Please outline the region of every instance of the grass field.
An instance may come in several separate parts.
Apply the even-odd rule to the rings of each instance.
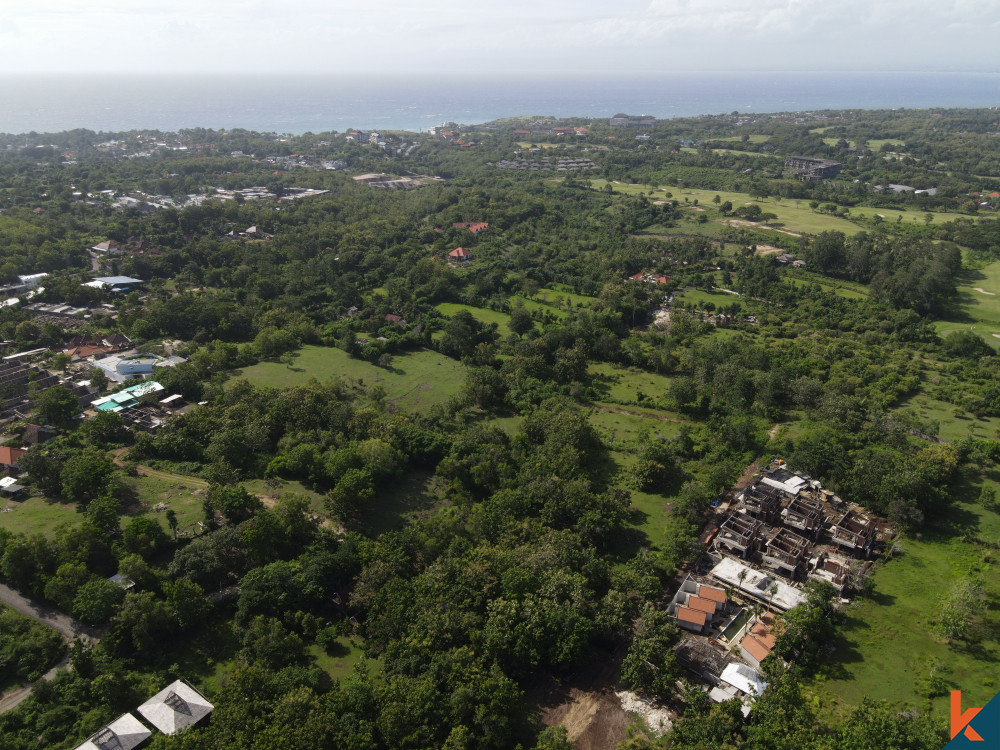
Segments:
[[[914,691],[919,680],[930,672],[932,663],[938,663],[951,687],[963,690],[963,700],[969,705],[985,705],[1000,686],[996,665],[1000,657],[1000,622],[995,608],[989,611],[974,643],[955,648],[934,635],[933,621],[941,598],[957,580],[976,575],[993,598],[1000,594],[1000,581],[992,564],[984,560],[991,554],[957,538],[955,529],[925,534],[923,539],[904,539],[904,552],[875,572],[875,595],[848,608],[846,626],[842,627],[832,662],[838,665],[834,678],[812,685],[825,710],[840,715],[851,705],[856,705],[866,696],[921,706],[927,701]],[[947,697],[936,697],[930,702],[936,717],[946,721],[948,713]],[[951,515],[955,517],[971,515],[959,505]]]
[[[607,363],[591,363],[587,371],[593,376],[595,386],[609,400],[620,402],[638,401],[638,393],[655,400],[664,399],[668,396],[671,381],[668,377],[640,370],[632,370]]]
[[[461,311],[467,311],[478,321],[485,324],[496,323],[498,327],[498,332],[502,337],[510,334],[509,322],[510,318],[508,314],[484,308],[475,307],[457,303],[439,303],[435,308],[444,315],[451,317]]]
[[[710,292],[698,289],[692,289],[675,294],[674,298],[676,302],[681,302],[695,305],[697,309],[704,309],[707,303],[711,303],[717,308],[724,305],[730,305],[740,300],[740,296],[721,291],[714,291]]]
[[[337,639],[337,645],[328,653],[319,646],[314,644],[308,647],[307,651],[313,658],[316,665],[328,673],[332,678],[340,680],[350,677],[353,673],[355,665],[364,662],[372,674],[381,671],[382,665],[381,661],[368,659],[364,655],[358,641],[354,638],[346,636]]]
[[[663,436],[667,438],[676,436],[687,420],[656,410],[598,402],[594,404],[590,416],[590,423],[600,431],[614,439],[616,447],[623,446],[634,446],[642,435]]]
[[[7,512],[0,512],[0,528],[16,533],[32,534],[38,533],[49,537],[57,527],[65,523],[76,526],[82,519],[75,504],[64,503],[48,500],[39,495],[33,495],[24,501],[0,500],[0,509],[6,508]]]
[[[575,307],[579,308],[584,307],[588,307],[598,300],[595,298],[575,293],[568,289],[553,286],[540,289],[533,298],[534,300],[559,308]]]
[[[873,151],[878,151],[885,144],[890,144],[896,148],[905,147],[905,141],[898,139],[893,139],[869,139],[866,144],[867,148]]]
[[[848,281],[833,280],[824,276],[799,269],[790,269],[785,278],[795,286],[807,286],[818,285],[825,291],[831,291],[840,296],[850,299],[862,299],[868,296],[867,289],[864,285]]]
[[[962,281],[957,287],[959,312],[952,320],[935,322],[935,326],[940,336],[959,330],[970,331],[978,335],[994,348],[1000,348],[1000,262],[995,262],[978,269],[966,271],[963,276]]]
[[[365,361],[350,358],[342,349],[306,345],[299,351],[291,365],[274,362],[263,362],[240,371],[233,377],[244,377],[257,386],[278,388],[303,385],[313,378],[323,381],[336,376],[354,380],[368,387],[379,385],[385,388],[388,400],[403,408],[418,411],[425,411],[435,404],[441,403],[460,392],[465,376],[464,367],[458,362],[431,350],[423,350],[394,357],[389,369],[380,368]]]
[[[544,302],[540,301],[540,297],[530,299],[519,296],[513,296],[510,301],[512,305],[521,304],[527,310],[532,313],[538,312],[551,314],[559,318],[564,318],[569,314],[564,306],[559,306],[553,302]]]
[[[789,232],[816,234],[826,231],[840,231],[850,236],[862,230],[858,225],[846,219],[815,211],[809,207],[809,201],[789,199],[777,200],[770,198],[758,202],[763,211],[776,214],[779,228]],[[729,221],[715,211],[714,196],[719,195],[721,201],[730,201],[735,208],[754,201],[748,194],[724,191],[715,191],[663,186],[655,189],[647,185],[630,185],[622,183],[612,183],[614,191],[629,194],[645,193],[655,199],[666,199],[665,193],[670,192],[683,206],[685,197],[692,202],[697,199],[700,205],[708,209],[706,213],[714,223]],[[898,215],[903,215],[903,222],[925,222],[924,213],[931,213],[934,223],[949,222],[964,215],[959,213],[862,207],[855,207],[850,210],[850,216],[869,219],[881,214],[885,221],[895,222]],[[602,188],[608,181],[594,178],[591,183],[596,190]],[[766,226],[758,225],[759,230],[767,230]]]
[[[908,210],[901,208],[879,208],[859,206],[850,209],[850,215],[854,217],[870,219],[880,215],[885,221],[896,222],[898,216],[902,215],[904,223],[915,223],[923,224],[925,220],[925,214],[930,213],[932,217],[932,224],[949,222],[962,217],[968,218],[968,215],[955,212],[947,212],[933,211],[927,212],[920,210]]]
[[[770,139],[770,135],[758,134],[753,134],[749,136],[749,142],[757,144],[768,142]],[[730,142],[742,142],[742,136],[729,136],[731,137],[717,138],[712,138],[711,141]]]
[[[912,409],[921,419],[937,421],[940,427],[937,437],[950,442],[967,437],[997,439],[1000,435],[1000,418],[977,418],[972,415],[964,413],[954,405],[935,399],[922,393],[909,399],[903,404],[904,408]]]
[[[789,232],[818,234],[824,231],[833,230],[852,235],[862,230],[857,225],[845,219],[813,211],[809,206],[807,201],[783,200],[777,203],[773,198],[758,202],[763,211],[776,214],[782,229]],[[724,218],[715,211],[714,196],[719,195],[721,201],[730,201],[735,207],[754,202],[748,194],[725,191],[716,191],[664,186],[654,190],[648,185],[630,185],[622,183],[612,183],[613,189],[617,192],[628,194],[651,193],[654,199],[666,199],[666,192],[672,193],[673,199],[678,200],[683,204],[685,197],[692,202],[697,199],[700,205],[707,209],[706,213],[711,220],[723,222],[732,220],[732,218]],[[594,179],[590,182],[595,189],[600,189],[607,183],[603,179]],[[759,226],[763,230],[769,227]]]

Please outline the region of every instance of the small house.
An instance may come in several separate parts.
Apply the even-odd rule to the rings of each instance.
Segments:
[[[74,750],[133,750],[148,740],[153,734],[137,718],[130,713],[126,713],[93,735]]]
[[[120,254],[121,250],[121,247],[118,242],[112,240],[108,240],[96,244],[90,248],[93,252],[106,255]]]
[[[472,260],[472,253],[468,250],[462,247],[459,247],[447,254],[450,260],[466,263]]]
[[[214,710],[214,706],[194,688],[180,680],[176,680],[140,706],[138,710],[141,715],[161,732],[167,735],[173,735],[196,724],[207,716]]]

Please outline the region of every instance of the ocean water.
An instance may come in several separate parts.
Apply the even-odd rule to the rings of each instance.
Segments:
[[[395,77],[335,76],[247,76],[0,75],[0,133],[49,132],[78,128],[106,131],[137,129],[175,130],[188,127],[235,128],[295,133],[356,128],[423,130],[446,121],[469,124],[522,115],[609,117],[618,112],[651,114],[662,118],[732,112],[769,112],[848,108],[1000,107],[1000,73],[877,73],[715,72],[594,77],[554,77],[541,72],[536,76]]]

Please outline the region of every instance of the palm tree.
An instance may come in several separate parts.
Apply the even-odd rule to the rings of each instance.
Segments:
[[[738,575],[739,585],[739,589],[741,589],[744,582],[748,575],[748,572],[746,568],[742,568]]]

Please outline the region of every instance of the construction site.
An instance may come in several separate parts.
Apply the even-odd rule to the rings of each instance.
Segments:
[[[781,458],[775,460],[724,494],[701,538],[705,550],[665,607],[685,634],[674,650],[681,663],[708,688],[711,699],[719,701],[740,697],[749,712],[750,698],[767,688],[759,667],[773,650],[782,614],[806,601],[805,584],[812,579],[830,583],[846,605],[853,587],[867,576],[876,558],[896,532],[884,519],[874,517],[855,503],[845,501],[816,480],[790,469]]]

